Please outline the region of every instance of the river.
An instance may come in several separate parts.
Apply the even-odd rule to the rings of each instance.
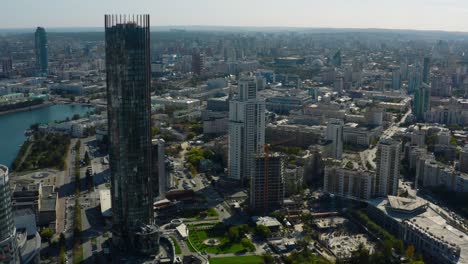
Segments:
[[[72,118],[76,113],[82,116],[94,109],[93,107],[78,105],[70,105],[52,105],[27,111],[16,112],[0,116],[0,164],[11,166],[21,146],[26,138],[23,131],[27,130],[32,124],[39,123],[44,124],[52,123],[56,121],[62,121],[68,118]]]

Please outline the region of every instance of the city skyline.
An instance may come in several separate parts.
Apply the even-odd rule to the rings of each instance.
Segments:
[[[194,264],[247,263],[320,263],[468,264],[468,108],[468,24],[463,23],[468,14],[468,4],[457,0],[380,0],[290,0],[186,1],[138,0],[97,0],[39,1],[24,0],[17,3],[5,3],[0,11],[0,27],[25,25],[29,28],[0,29],[0,222],[0,263],[190,263]],[[461,29],[467,32],[378,29],[384,27],[429,29],[434,26],[442,30]]]
[[[113,1],[111,5],[107,5],[105,0],[95,3],[88,0],[84,1],[68,1],[64,3],[56,3],[50,0],[42,1],[40,6],[35,2],[28,0],[20,2],[5,2],[0,13],[0,24],[2,29],[17,29],[32,28],[40,25],[47,28],[86,27],[98,27],[102,22],[102,16],[109,13],[134,14],[145,12],[151,15],[151,23],[155,26],[193,26],[276,27],[320,28],[371,28],[458,31],[468,32],[468,23],[460,23],[468,13],[468,3],[458,0],[443,1],[439,0],[424,1],[420,0],[406,1],[376,1],[372,2],[355,0],[351,1],[335,0],[325,2],[317,1],[293,0],[286,3],[277,0],[266,2],[262,0],[251,1],[221,2],[210,0],[205,0],[193,2],[186,2],[178,0],[169,5],[160,0],[156,1],[140,0],[130,7],[126,6],[126,1]]]

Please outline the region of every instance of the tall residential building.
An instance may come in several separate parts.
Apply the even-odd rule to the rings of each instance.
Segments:
[[[374,172],[359,170],[353,170],[345,168],[342,168],[342,166],[330,165],[325,166],[324,181],[324,191],[333,194],[344,197],[349,197],[357,199],[362,199],[366,200],[371,198],[373,185],[375,180],[375,174]]]
[[[408,93],[412,94],[413,93],[421,86],[422,82],[422,70],[420,64],[415,64],[417,65],[412,65],[408,66],[409,70],[408,68]]]
[[[452,86],[450,76],[445,76],[441,74],[435,74],[431,79],[430,89],[431,96],[445,97],[449,97],[449,99],[452,95]]]
[[[337,76],[334,81],[334,91],[338,93],[338,94],[342,94],[344,89],[344,78],[340,76]]]
[[[325,139],[331,141],[332,141],[331,156],[335,159],[341,159],[343,151],[343,128],[344,124],[343,120],[337,119],[330,119],[328,122],[326,132]]]
[[[242,77],[238,83],[238,96],[229,102],[229,142],[228,165],[228,178],[246,183],[253,177],[255,166],[255,156],[259,153],[263,153],[265,141],[265,102],[257,98],[257,89],[254,77]]]
[[[424,57],[423,62],[423,67],[422,82],[428,84],[429,84],[430,76],[430,58],[428,57]]]
[[[192,55],[192,71],[194,74],[201,75],[204,71],[204,54],[202,54],[199,52],[194,52]]]
[[[171,174],[166,173],[165,162],[165,141],[162,139],[152,139],[152,172],[153,178],[152,182],[153,186],[154,197],[158,196],[163,200],[167,191],[171,187],[169,175]]]
[[[0,59],[0,65],[1,63],[0,72],[0,76],[3,76],[8,77],[11,73],[13,70],[13,66],[11,56],[10,58]]]
[[[400,164],[401,142],[391,139],[382,139],[378,142],[377,149],[377,162],[376,178],[374,190],[374,194],[378,196],[397,195],[400,171]]]
[[[47,35],[45,29],[41,27],[37,27],[35,34],[35,50],[36,64],[36,68],[41,74],[46,75],[48,72],[48,48]]]
[[[413,110],[413,114],[416,118],[419,121],[423,121],[425,112],[429,111],[430,97],[430,87],[426,84],[421,84],[417,90],[416,90],[414,95]]]
[[[5,165],[0,165],[0,200],[1,198],[0,207],[0,262],[3,263],[13,264],[19,263],[19,256],[17,243],[16,230],[13,217],[12,211],[11,194],[11,190],[9,184],[9,180],[8,169]]]
[[[401,69],[399,67],[392,69],[392,89],[396,90],[400,90],[401,89],[402,79]]]
[[[113,218],[113,242],[117,247],[131,251],[153,254],[157,251],[159,239],[158,229],[152,225],[154,221],[152,208],[153,202],[151,152],[150,68],[150,34],[149,15],[139,15],[130,17],[114,15],[105,15],[105,32],[106,54],[108,126],[110,168],[112,185],[111,189]]]
[[[284,164],[284,158],[276,153],[271,155],[261,154],[256,156],[255,161],[255,172],[254,176],[251,180],[250,191],[250,206],[253,211],[258,211],[262,213],[265,213],[271,210],[277,209],[282,203],[284,198],[285,187],[284,176],[285,165]]]
[[[459,164],[459,170],[464,173],[468,173],[468,145],[466,145],[461,149],[460,153]]]

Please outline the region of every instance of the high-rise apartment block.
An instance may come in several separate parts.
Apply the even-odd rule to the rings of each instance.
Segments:
[[[366,200],[371,198],[373,191],[372,189],[374,184],[375,178],[375,174],[374,172],[359,170],[355,170],[344,168],[341,166],[333,165],[329,166],[325,166],[324,183],[324,191],[330,193],[343,197],[347,197],[355,199],[361,199]]]
[[[197,75],[201,75],[204,71],[205,56],[199,52],[194,52],[192,55],[192,72]]]
[[[285,189],[284,174],[285,167],[284,162],[284,158],[276,153],[270,155],[264,154],[260,154],[255,157],[255,174],[251,180],[250,191],[250,206],[252,210],[264,213],[278,208],[283,202]]]
[[[466,145],[461,149],[460,153],[459,162],[459,170],[464,173],[468,173],[468,145]]]
[[[401,89],[402,79],[402,75],[401,70],[399,67],[395,67],[397,68],[392,69],[392,89],[396,90],[400,90]]]
[[[40,74],[45,75],[48,73],[48,48],[47,35],[45,29],[41,27],[36,28],[35,37],[35,50],[36,64],[36,68],[39,72]]]
[[[341,95],[343,93],[344,87],[344,78],[341,76],[337,76],[334,81],[334,91]]]
[[[391,139],[382,139],[378,142],[377,149],[377,165],[375,185],[374,189],[376,197],[377,196],[397,195],[400,171],[400,164],[401,142]]]
[[[147,254],[153,254],[157,251],[159,240],[159,230],[153,225],[153,199],[151,166],[151,120],[150,97],[150,34],[149,15],[125,16],[105,15],[105,28],[108,114],[109,152],[110,167],[112,184],[111,190],[113,217],[113,243],[120,248]]]
[[[420,64],[415,64],[417,65],[412,65],[408,66],[408,93],[413,93],[421,86],[422,82],[422,70]]]
[[[167,191],[171,187],[169,174],[166,173],[165,160],[165,141],[162,139],[152,139],[152,171],[153,177],[152,181],[153,187],[154,197],[158,197],[163,200]]]
[[[255,156],[264,151],[265,137],[265,102],[258,99],[256,83],[255,79],[251,77],[242,77],[238,83],[238,96],[229,102],[229,140],[228,163],[228,178],[241,181],[245,183],[253,177],[255,168]]]
[[[331,153],[331,157],[335,159],[340,159],[342,158],[343,148],[343,128],[344,124],[343,120],[337,119],[330,119],[328,122],[326,132],[325,139],[331,141],[332,143]]]
[[[430,79],[430,65],[431,61],[429,57],[424,57],[423,62],[423,67],[422,82],[428,84]]]
[[[413,114],[419,122],[424,120],[425,111],[426,112],[429,110],[430,106],[430,87],[426,84],[422,84],[416,90],[414,94],[413,110]]]

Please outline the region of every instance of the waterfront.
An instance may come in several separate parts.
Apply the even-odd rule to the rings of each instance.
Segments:
[[[74,105],[66,105],[53,105],[26,111],[16,112],[0,116],[0,164],[11,165],[25,139],[24,131],[29,128],[32,124],[39,123],[43,124],[48,123],[52,123],[56,121],[61,121],[67,118],[72,118],[73,115],[78,114],[82,116],[94,109],[88,106]]]

